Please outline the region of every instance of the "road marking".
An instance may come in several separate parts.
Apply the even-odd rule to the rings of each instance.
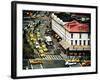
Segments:
[[[33,65],[31,63],[31,68],[34,69]]]
[[[47,60],[51,60],[51,58],[48,54],[47,59]]]
[[[42,70],[43,68],[42,64],[41,63],[40,66]]]
[[[28,70],[28,66],[26,66],[26,70]]]
[[[46,57],[41,59],[45,60],[63,60],[63,58],[61,56],[57,55],[46,55]]]

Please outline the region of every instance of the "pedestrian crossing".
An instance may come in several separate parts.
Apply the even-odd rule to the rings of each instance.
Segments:
[[[63,58],[59,55],[45,55],[47,56],[41,59],[45,60],[63,60]]]

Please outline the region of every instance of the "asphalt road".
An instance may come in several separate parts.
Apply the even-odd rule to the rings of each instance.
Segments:
[[[29,59],[24,59],[23,62],[23,69],[27,69],[25,70],[32,69],[39,69],[52,68],[59,68],[66,67],[67,68],[65,65],[65,64],[64,60],[67,56],[64,58],[63,55],[54,55],[54,50],[55,49],[59,48],[58,47],[58,44],[57,43],[53,38],[54,44],[55,45],[53,49],[51,47],[50,52],[47,52],[48,56],[47,54],[45,58],[39,58],[42,59],[43,63],[44,64],[30,64],[28,60]],[[37,18],[36,20],[41,20],[43,23],[37,27],[40,29],[40,34],[41,32],[43,37],[45,34],[46,26],[50,23],[48,22],[49,20],[47,17],[43,18],[39,17],[41,18]],[[28,20],[24,21],[24,24],[27,25],[27,23],[31,23],[34,21]],[[80,67],[81,66],[78,62],[76,65],[70,66],[73,67]],[[39,55],[37,51],[35,51],[38,55]],[[49,55],[52,54],[53,54],[53,55]]]

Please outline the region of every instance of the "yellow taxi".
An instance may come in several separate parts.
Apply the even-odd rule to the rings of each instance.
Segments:
[[[31,40],[36,41],[36,38],[32,37]]]
[[[46,54],[40,54],[41,57],[46,57]]]
[[[42,36],[41,35],[40,32],[37,32],[36,35],[38,37]]]
[[[31,36],[29,37],[33,37],[33,34],[32,33],[28,34]]]
[[[46,47],[45,43],[43,41],[41,44],[41,47]]]
[[[43,52],[42,47],[39,47],[38,50],[39,53],[43,53],[44,51]]]
[[[44,52],[47,52],[48,50],[46,47],[45,42],[44,44],[42,41],[41,46]]]
[[[46,52],[49,50],[45,47],[42,47],[43,51]]]
[[[80,61],[80,59],[72,59],[72,62],[76,62],[79,63]]]
[[[31,64],[43,64],[43,61],[41,60],[36,60],[30,59],[29,62]]]
[[[71,62],[71,60],[69,59],[64,59],[65,62]]]
[[[91,61],[89,60],[84,60],[81,65],[84,66],[90,66],[91,65]]]
[[[79,63],[80,61],[80,59],[76,59],[76,62]]]

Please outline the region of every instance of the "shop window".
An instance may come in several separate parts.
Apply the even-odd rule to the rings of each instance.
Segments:
[[[88,40],[88,45],[90,45],[90,40]]]
[[[73,40],[71,40],[71,45],[73,45]]]
[[[81,40],[79,40],[79,45],[81,45]]]
[[[77,45],[77,40],[75,40],[75,45]]]

